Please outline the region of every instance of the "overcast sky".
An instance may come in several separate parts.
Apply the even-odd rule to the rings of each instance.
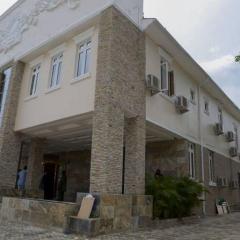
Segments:
[[[201,64],[210,75],[217,82],[236,104],[240,107],[240,64],[234,63],[234,57],[240,50],[240,0],[145,0],[145,17],[154,17],[159,19],[159,20],[183,47],[192,55],[197,62]],[[13,4],[17,0],[0,0],[0,14]]]
[[[234,63],[234,57],[240,50],[240,0],[153,0],[145,0],[145,17],[156,17],[176,39],[210,75],[223,89],[240,108],[240,64]]]

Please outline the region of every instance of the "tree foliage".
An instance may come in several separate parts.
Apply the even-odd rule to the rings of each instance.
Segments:
[[[191,216],[193,209],[201,204],[199,197],[204,191],[206,191],[204,187],[200,184],[186,177],[176,178],[178,177],[166,177],[164,176],[157,178],[147,176],[146,191],[148,195],[153,195],[154,199],[153,213],[154,217],[163,219],[170,218],[180,218],[188,216]]]
[[[240,62],[240,55],[239,55],[235,57],[235,61],[238,62]]]

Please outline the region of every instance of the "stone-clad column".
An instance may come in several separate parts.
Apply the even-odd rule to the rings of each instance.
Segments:
[[[6,71],[7,67],[1,70],[6,72],[5,86],[7,93],[3,109],[1,124],[0,129],[0,188],[14,188],[16,179],[17,170],[21,145],[21,137],[14,132],[14,128],[19,96],[23,74],[24,68],[24,64],[20,62],[16,62],[11,65],[11,70]]]
[[[132,122],[133,131],[127,131],[133,138],[127,137],[127,144],[126,148],[128,152],[126,159],[127,166],[138,166],[141,173],[134,178],[134,183],[127,183],[129,192],[144,194],[145,164],[145,126],[144,122],[146,113],[145,108],[145,36],[132,22],[112,6],[103,12],[99,22],[99,40],[97,70],[95,100],[95,108],[93,120],[92,154],[91,163],[90,188],[91,192],[122,194],[124,134],[125,119],[134,117],[138,120]],[[129,169],[125,174],[133,174]],[[125,176],[127,180],[133,178],[130,176]],[[139,151],[136,154],[131,151],[135,151]],[[134,173],[138,170],[135,168]]]
[[[138,117],[134,118],[126,119],[125,138],[125,171],[124,178],[125,176],[124,189],[124,194],[145,194],[145,138],[146,134],[145,129],[145,119]]]
[[[27,181],[26,186],[27,190],[31,190],[38,191],[42,175],[43,175],[43,166],[42,164],[44,160],[44,151],[45,141],[42,139],[32,139],[30,145],[28,163],[28,170]]]

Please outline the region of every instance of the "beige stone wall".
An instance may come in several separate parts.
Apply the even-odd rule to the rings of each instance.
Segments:
[[[1,168],[0,177],[0,188],[11,188],[15,187],[16,176],[17,172],[19,157],[20,150],[21,146],[21,140],[20,136],[16,135],[14,131],[15,117],[16,117],[17,105],[21,83],[24,68],[24,64],[20,62],[16,62],[12,64],[12,72],[9,85],[7,96],[5,104],[3,117],[2,121],[2,125],[0,129],[0,170]]]
[[[44,151],[45,143],[44,139],[32,139],[30,145],[29,150],[28,165],[28,171],[26,184],[26,188],[30,190],[39,190],[39,186],[43,175],[43,171]]]
[[[183,176],[188,175],[189,171],[188,167],[187,152],[187,141],[183,140],[173,140],[169,141],[164,141],[152,143],[148,143],[146,149],[146,173],[152,175],[154,175],[157,169],[160,169],[161,171],[164,175],[177,176]]]
[[[46,228],[55,229],[57,228],[59,232],[64,228],[65,220],[66,216],[76,216],[80,208],[79,204],[69,203],[60,203],[48,201],[36,200],[30,199],[8,198],[4,197],[3,200],[0,217],[0,220],[23,223],[21,222],[30,223],[33,225]]]
[[[208,189],[209,193],[206,194],[206,213],[209,215],[214,215],[216,212],[215,205],[216,199],[220,198],[224,198],[230,204],[232,204],[240,202],[240,193],[239,188],[233,188],[229,187],[229,181],[231,180],[238,181],[238,174],[240,171],[240,163],[234,161],[219,154],[215,153],[214,157],[215,171],[215,182],[217,179],[217,177],[222,177],[226,178],[228,182],[227,186],[223,187],[219,187],[209,186],[209,171],[208,154],[208,150],[204,148],[204,158],[205,180],[205,185]]]
[[[126,154],[125,185],[125,193],[134,193],[143,194],[145,190],[145,182],[144,178],[145,164],[145,65],[145,38],[142,32],[115,8],[111,7],[103,12],[99,24],[99,37],[98,56],[96,86],[95,101],[95,109],[93,123],[93,129],[92,150],[90,188],[90,192],[113,193],[122,193],[123,154],[124,142],[125,141]]]
[[[64,159],[66,160],[67,166],[66,164],[67,180],[67,191],[65,195],[65,201],[76,201],[77,193],[80,192],[87,193],[89,192],[90,176],[90,171],[91,153],[88,149],[84,151],[78,152],[72,152],[64,154]]]

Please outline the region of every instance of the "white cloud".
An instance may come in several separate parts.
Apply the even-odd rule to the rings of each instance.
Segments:
[[[215,54],[219,52],[220,52],[220,47],[218,46],[214,46],[210,48],[209,51],[210,53]]]
[[[229,54],[216,59],[210,61],[202,62],[201,65],[205,70],[211,73],[212,73],[223,70],[227,68],[234,67],[235,65],[234,60],[234,56]]]
[[[2,14],[4,12],[16,2],[18,1],[16,0],[1,0],[0,7],[0,14]]]
[[[224,91],[226,92],[228,96],[230,96],[234,103],[235,102],[239,107],[240,105],[240,98],[239,89],[239,85],[238,87],[236,83],[235,85],[231,85],[227,86],[224,87]]]

